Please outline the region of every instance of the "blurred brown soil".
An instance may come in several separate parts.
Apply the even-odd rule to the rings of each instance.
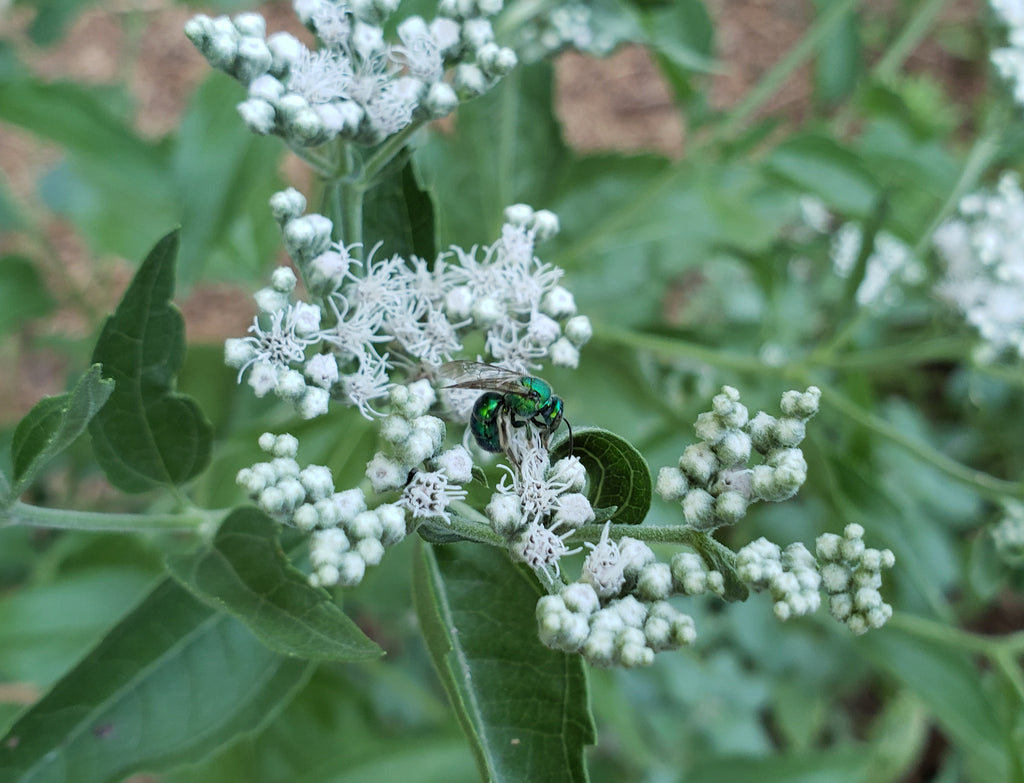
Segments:
[[[44,51],[31,46],[24,34],[33,10],[25,6],[0,11],[0,35],[13,41],[20,56],[42,77],[98,84],[128,82],[136,103],[136,126],[141,133],[154,139],[174,129],[193,89],[210,71],[180,30],[192,11],[157,0],[117,0],[84,12],[58,46]],[[45,348],[48,337],[85,336],[96,326],[96,314],[110,311],[129,280],[132,267],[125,259],[94,257],[64,221],[45,214],[37,190],[38,177],[60,160],[60,149],[0,123],[0,168],[18,202],[39,219],[46,233],[42,240],[16,236],[0,237],[0,253],[18,249],[46,260],[46,278],[61,306],[54,316],[28,324],[20,335],[0,345],[0,357],[17,362],[19,370],[0,374],[0,423],[16,420],[42,395],[63,392],[64,362],[59,352]],[[656,151],[677,159],[685,154],[687,125],[647,53],[638,46],[626,46],[604,61],[568,52],[557,61],[557,106],[567,141],[579,151]],[[714,18],[722,72],[711,79],[711,101],[715,107],[728,107],[746,93],[807,29],[812,10],[809,0],[709,0],[708,7]],[[216,341],[241,332],[250,321],[252,308],[248,293],[228,286],[201,286],[181,302],[190,341]],[[761,111],[798,122],[810,108],[811,83],[808,68],[798,70]],[[967,96],[974,85],[964,80],[960,63],[929,40],[920,47],[909,67],[927,70]],[[286,29],[306,38],[288,3],[273,3],[257,9],[268,19],[268,30]],[[862,4],[862,13],[884,19],[898,13],[898,0],[879,0]],[[977,14],[980,0],[959,0],[946,11],[945,24]],[[296,181],[300,169],[293,159],[287,165],[290,181]]]

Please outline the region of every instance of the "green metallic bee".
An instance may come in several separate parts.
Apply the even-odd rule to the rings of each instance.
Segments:
[[[448,388],[480,389],[484,391],[474,404],[470,420],[470,429],[479,446],[486,451],[496,453],[505,452],[505,438],[502,428],[505,422],[517,428],[532,424],[541,430],[546,436],[555,431],[563,420],[564,401],[553,394],[551,386],[545,380],[484,363],[469,361],[454,361],[441,365],[440,374],[453,382]],[[572,449],[572,429],[566,420],[569,432],[570,454]]]

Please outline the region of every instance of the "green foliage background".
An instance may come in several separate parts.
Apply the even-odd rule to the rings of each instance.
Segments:
[[[256,438],[268,428],[300,437],[302,461],[330,465],[339,486],[356,483],[376,445],[375,429],[349,410],[305,423],[235,382],[217,344],[184,344],[173,294],[214,281],[260,288],[281,244],[266,201],[282,184],[279,143],[247,133],[233,110],[241,90],[214,74],[197,87],[176,131],[154,140],[136,132],[128,85],[43,79],[27,65],[25,36],[0,39],[0,122],[60,148],[59,160],[39,178],[39,202],[21,200],[0,175],[0,326],[10,373],[32,352],[56,352],[67,367],[67,393],[6,424],[7,522],[0,535],[0,781],[113,781],[145,769],[168,781],[476,780],[482,768],[495,780],[1024,781],[1024,606],[1021,569],[999,559],[988,531],[1006,499],[1024,499],[1024,376],[1019,363],[979,364],[971,359],[976,337],[930,293],[942,270],[930,250],[930,234],[963,195],[1024,161],[1021,120],[992,80],[984,92],[957,92],[933,74],[910,73],[906,58],[920,46],[936,47],[985,76],[987,24],[953,26],[942,21],[943,2],[906,3],[879,17],[847,0],[818,3],[803,37],[742,101],[722,112],[708,104],[708,74],[717,68],[714,23],[702,2],[605,2],[594,13],[611,28],[648,46],[689,127],[684,156],[575,152],[564,143],[547,63],[520,67],[489,94],[460,108],[453,130],[418,135],[409,162],[368,197],[364,230],[404,253],[493,241],[506,205],[522,201],[558,213],[563,231],[539,253],[560,268],[596,333],[577,370],[548,372],[575,427],[607,427],[630,441],[656,472],[694,440],[692,422],[722,383],[738,387],[751,410],[775,410],[780,392],[816,383],[825,394],[804,446],[811,478],[797,499],[757,511],[722,537],[733,549],[763,534],[784,545],[859,522],[871,546],[892,548],[898,560],[883,591],[897,612],[887,628],[856,638],[824,616],[779,625],[762,595],[743,603],[689,602],[700,636],[687,652],[660,655],[650,671],[597,671],[539,646],[531,624],[537,584],[494,552],[405,541],[356,589],[329,597],[308,587],[287,558],[302,549],[253,510],[235,511],[206,548],[195,537],[243,500],[233,474],[257,459]],[[866,243],[884,229],[916,249],[928,272],[897,307],[879,312],[856,306],[857,277],[841,281],[832,271],[827,237],[800,231],[800,197],[810,194],[865,229]],[[146,262],[110,322],[54,285],[62,259],[47,237],[56,218],[72,226],[98,265],[111,255]],[[813,72],[814,98],[799,124],[758,113],[782,83],[803,65]],[[8,13],[34,12],[26,36],[37,47],[56,46],[85,3],[54,0]],[[110,389],[88,358],[107,365],[120,337],[144,346]],[[83,336],[43,328],[55,310],[84,314],[93,333]],[[144,435],[128,461],[103,444],[124,427]],[[140,495],[92,497],[97,459],[114,485]],[[679,523],[679,511],[654,498],[649,521]],[[145,22],[146,10],[119,12],[128,29]],[[92,515],[124,512],[109,533]],[[234,318],[239,336],[253,317],[248,308]],[[165,427],[171,409],[190,426]],[[69,517],[47,509],[89,509]]]

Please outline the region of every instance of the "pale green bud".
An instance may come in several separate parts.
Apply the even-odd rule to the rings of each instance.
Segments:
[[[509,537],[519,532],[526,527],[521,506],[520,499],[513,493],[506,493],[496,492],[486,507],[485,512],[491,524],[492,529],[498,534]]]
[[[727,491],[720,494],[715,501],[714,515],[722,524],[731,525],[736,523],[745,516],[749,501],[741,493],[734,491]]]
[[[715,498],[704,489],[694,488],[684,498],[682,502],[683,513],[686,524],[695,529],[700,530],[713,529],[715,524],[714,515]]]
[[[821,393],[819,387],[811,386],[803,393],[796,391],[788,391],[784,393],[781,400],[780,409],[784,415],[802,419],[806,419],[816,414],[819,408]]]
[[[478,97],[487,91],[487,81],[482,70],[475,65],[463,63],[456,67],[453,81],[453,85],[458,95],[464,99]]]
[[[699,443],[688,446],[679,460],[679,466],[690,480],[693,483],[699,486],[705,486],[714,472],[719,468],[718,460],[709,446],[703,443]]]
[[[635,593],[643,599],[649,601],[662,600],[668,598],[672,590],[672,579],[670,567],[667,563],[655,562],[643,567],[639,573]]]
[[[306,210],[306,199],[296,188],[289,188],[273,195],[270,200],[271,211],[276,221],[282,224],[289,222],[299,217]]]
[[[376,509],[382,528],[380,540],[384,546],[393,546],[402,540],[406,535],[406,528],[405,513],[402,507],[392,504],[383,504]]]
[[[258,135],[270,135],[275,130],[276,111],[274,105],[266,99],[252,97],[237,104],[236,108],[247,128]]]
[[[600,600],[593,587],[589,584],[581,582],[576,582],[566,586],[562,589],[561,596],[568,610],[589,616],[600,608]]]
[[[379,565],[384,556],[385,550],[384,546],[378,538],[363,538],[356,543],[354,550],[362,558],[366,565],[371,566]]]
[[[422,104],[431,118],[437,119],[448,116],[458,107],[459,99],[454,89],[447,82],[438,81],[430,84]]]
[[[238,43],[236,59],[234,64],[233,73],[238,80],[247,85],[253,80],[269,71],[273,62],[273,57],[264,40],[250,37],[242,37]]]
[[[318,526],[320,522],[320,518],[315,508],[312,504],[306,503],[299,506],[292,515],[292,523],[300,530],[309,532]]]
[[[365,574],[366,566],[366,561],[357,551],[348,551],[340,556],[338,566],[338,578],[337,583],[346,586],[356,586],[361,582]]]

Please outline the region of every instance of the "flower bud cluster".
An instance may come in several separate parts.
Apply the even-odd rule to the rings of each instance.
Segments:
[[[408,510],[414,525],[425,519],[439,518],[450,524],[448,508],[452,501],[463,499],[467,493],[459,486],[472,480],[473,461],[469,452],[461,445],[444,451],[445,425],[442,420],[427,413],[437,398],[429,380],[422,379],[407,386],[395,385],[390,391],[391,413],[381,419],[381,434],[387,445],[387,451],[378,451],[367,464],[366,476],[376,494],[401,490],[400,506]]]
[[[618,42],[612,34],[593,29],[591,7],[582,3],[574,2],[563,4],[555,4],[545,11],[535,16],[521,27],[516,45],[517,50],[524,61],[533,62],[548,58],[567,48],[571,48],[600,57],[608,56]]]
[[[240,471],[236,479],[260,508],[281,523],[311,533],[310,546],[312,570],[310,584],[327,586],[338,584],[353,586],[361,582],[367,566],[379,564],[386,548],[400,542],[406,536],[406,513],[398,503],[388,503],[369,510],[363,490],[357,488],[339,492],[335,490],[330,468],[312,464],[301,469],[296,459],[298,441],[293,435],[265,433],[259,439],[259,446],[273,458],[269,461],[257,463]]]
[[[990,59],[995,69],[1010,85],[1014,101],[1024,106],[1024,13],[1019,2],[1012,0],[990,0],[990,4],[999,19],[1007,28],[1008,45],[991,50]]]
[[[925,269],[910,247],[896,236],[884,231],[880,231],[875,234],[870,254],[867,259],[862,280],[855,294],[856,303],[864,307],[893,307],[901,303],[903,296],[903,286],[920,284],[925,276]],[[863,231],[858,224],[850,222],[840,227],[833,237],[831,252],[833,268],[839,277],[848,278],[853,272],[861,252],[863,241]]]
[[[819,608],[821,601],[819,589],[821,580],[814,557],[801,543],[790,544],[784,551],[777,545],[762,537],[739,550],[736,556],[736,572],[740,579],[754,590],[770,592],[774,602],[773,610],[777,618],[782,621],[812,613]]]
[[[658,561],[654,553],[645,543],[630,537],[623,537],[617,541],[609,539],[610,523],[606,523],[598,544],[586,543],[590,550],[578,581],[563,587],[560,594],[542,597],[536,608],[540,640],[547,646],[567,652],[580,652],[592,665],[633,667],[651,665],[655,653],[691,644],[697,636],[692,618],[676,610],[666,599],[675,594],[699,592],[689,572]],[[709,579],[707,571],[701,571],[701,593],[713,581],[722,590],[722,575],[715,572],[716,579]]]
[[[1024,565],[1024,504],[1016,501],[1004,501],[1003,517],[992,528],[991,533],[997,553],[1006,564],[1012,567],[1019,567]]]
[[[846,624],[858,636],[871,629],[882,627],[892,615],[892,607],[883,601],[880,592],[882,570],[893,568],[895,558],[891,550],[866,548],[863,541],[864,529],[860,524],[852,523],[845,527],[842,536],[830,533],[819,536],[816,541],[816,549],[822,586],[829,597],[829,611],[835,619]]]
[[[582,492],[586,479],[586,472],[578,457],[570,456],[551,464],[549,452],[528,427],[514,430],[509,446],[510,460],[513,464],[496,488],[485,511],[493,530],[505,538],[514,557],[538,570],[550,568],[558,574],[560,557],[579,551],[569,549],[565,542],[579,527],[595,520],[595,512],[586,496]]]
[[[762,411],[750,420],[736,389],[726,386],[713,399],[712,410],[699,415],[695,427],[700,442],[687,447],[678,462],[678,467],[664,467],[659,472],[655,489],[664,499],[681,503],[687,526],[708,532],[722,526],[734,524],[745,516],[749,504],[758,500],[778,502],[792,497],[806,480],[807,465],[798,446],[804,437],[806,421],[817,412],[821,390],[810,386],[805,392],[787,391],[781,399],[782,417],[776,418]],[[762,457],[760,464],[746,467],[753,450]]]
[[[255,298],[263,320],[256,316],[246,338],[229,338],[225,343],[225,364],[238,369],[239,382],[246,370],[250,370],[248,383],[259,398],[271,393],[290,403],[303,418],[313,418],[327,412],[330,395],[323,381],[324,375],[330,375],[331,359],[323,354],[306,359],[307,349],[320,341],[321,313],[319,306],[301,302],[292,304],[289,300],[296,283],[295,274],[288,267],[280,267],[273,273],[272,286],[257,291]],[[305,366],[305,374],[293,365]],[[336,377],[337,369],[334,364],[333,372]]]
[[[428,23],[419,16],[410,16],[397,25],[398,44],[385,42],[383,26],[398,5],[391,0],[294,0],[296,15],[318,38],[321,46],[312,52],[290,33],[279,32],[267,37],[264,18],[254,12],[230,17],[195,16],[186,24],[185,33],[212,66],[231,75],[248,88],[248,98],[237,107],[247,126],[256,133],[279,135],[295,146],[314,147],[336,138],[374,145],[416,121],[440,118],[454,111],[460,99],[481,95],[518,64],[514,51],[497,44],[488,18],[501,3],[440,3],[440,15]],[[451,83],[445,80],[446,71],[454,69]]]
[[[591,665],[601,667],[620,666],[629,668],[651,665],[656,652],[678,648],[692,643],[696,637],[693,619],[663,600],[646,604],[629,595],[610,601],[603,606],[594,588],[583,581],[564,586],[559,594],[544,596],[538,602],[536,609],[540,640],[548,647],[570,653],[580,653]]]
[[[483,332],[489,358],[519,372],[545,357],[563,366],[577,366],[580,348],[591,336],[590,321],[577,313],[572,294],[558,283],[563,271],[541,261],[533,254],[535,241],[557,234],[558,222],[555,214],[520,204],[509,208],[501,239],[483,250],[483,259],[475,247],[468,253],[456,247],[430,264],[417,257],[374,258],[379,244],[364,262],[353,257],[354,247],[332,243],[333,222],[319,214],[303,214],[307,204],[299,191],[290,188],[271,197],[271,209],[281,228],[284,243],[316,304],[289,302],[297,281],[293,271],[283,267],[275,271],[272,284],[255,295],[265,323],[255,322],[250,336],[226,341],[225,362],[239,369],[239,379],[250,368],[249,383],[260,397],[270,392],[290,401],[307,419],[325,413],[331,398],[353,404],[367,419],[376,414],[375,401],[385,398],[392,386],[391,371],[397,363],[412,375],[436,375],[438,367],[462,349],[463,336],[474,330]],[[450,407],[465,420],[478,394],[453,394]]]
[[[1024,243],[1020,230],[1024,215],[1024,193],[1016,172],[1007,172],[1002,175],[994,192],[974,192],[960,200],[957,216],[944,222],[935,233],[933,242],[947,270],[936,292],[960,311],[965,320],[978,332],[985,344],[990,361],[1002,354],[1014,354],[1024,358]]]

